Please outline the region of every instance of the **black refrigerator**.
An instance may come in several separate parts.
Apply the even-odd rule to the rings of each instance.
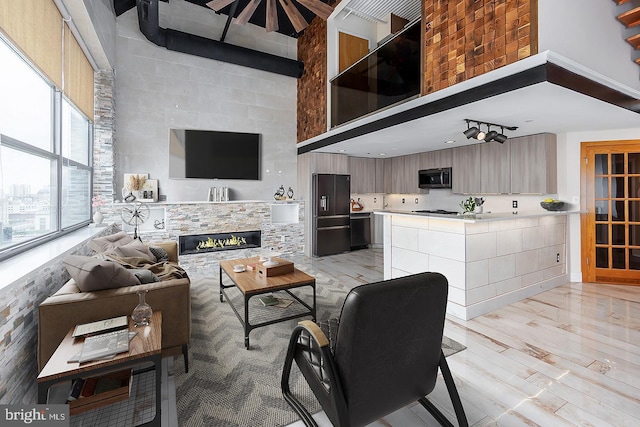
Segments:
[[[313,204],[313,256],[321,256],[342,253],[350,250],[350,175],[322,174],[313,174],[312,178],[313,184],[313,192],[312,196]]]

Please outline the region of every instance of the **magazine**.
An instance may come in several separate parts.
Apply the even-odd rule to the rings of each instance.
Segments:
[[[100,359],[109,356],[128,351],[129,349],[129,330],[119,330],[98,335],[91,336],[86,338],[78,361],[81,363]]]
[[[115,330],[123,329],[128,327],[128,321],[127,316],[121,316],[117,317],[84,324],[77,325],[74,330],[72,337],[82,337]]]

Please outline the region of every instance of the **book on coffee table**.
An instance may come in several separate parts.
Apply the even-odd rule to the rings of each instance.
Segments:
[[[129,330],[118,330],[85,338],[80,356],[78,362],[81,363],[100,359],[112,355],[129,351]]]
[[[280,303],[279,299],[271,295],[264,295],[266,296],[262,296],[258,297],[258,298],[263,306],[272,306]]]
[[[128,328],[128,321],[127,316],[118,316],[120,317],[111,318],[89,323],[76,325],[72,337],[82,337],[116,330]]]

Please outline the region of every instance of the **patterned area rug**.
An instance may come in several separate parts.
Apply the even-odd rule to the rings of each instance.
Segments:
[[[280,388],[280,378],[291,331],[301,318],[253,330],[250,335],[250,350],[245,350],[242,326],[227,302],[221,303],[218,296],[218,277],[211,279],[195,279],[192,283],[192,332],[190,348],[190,371],[185,375],[182,357],[177,357],[173,372],[175,377],[178,419],[180,427],[221,426],[263,426],[268,427],[285,426],[299,419],[283,399]],[[341,284],[319,272],[305,270],[317,279],[317,317],[319,321],[338,316],[346,295],[350,288]],[[294,364],[291,379],[291,389],[311,413],[319,412],[320,406]],[[446,356],[465,349],[462,345],[445,337],[443,347]],[[290,310],[290,308],[260,307],[256,297],[250,300],[256,316],[264,315],[264,310]],[[232,298],[239,298],[239,293]]]

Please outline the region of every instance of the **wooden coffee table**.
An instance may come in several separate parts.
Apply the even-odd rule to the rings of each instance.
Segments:
[[[156,411],[154,419],[142,425],[147,426],[161,426],[161,338],[162,312],[154,312],[149,326],[135,328],[129,318],[129,331],[137,331],[136,336],[131,340],[128,352],[117,354],[112,359],[80,363],[67,361],[82,350],[84,338],[72,338],[74,327],[70,330],[40,373],[37,378],[38,398],[38,404],[47,404],[48,389],[56,383],[63,381],[96,376],[134,366],[147,362],[153,363],[155,371],[155,405]]]
[[[244,338],[245,348],[249,349],[249,334],[253,329],[301,317],[311,316],[314,322],[316,319],[316,282],[314,278],[295,268],[294,272],[270,277],[263,277],[257,270],[240,272],[234,272],[233,266],[239,264],[259,264],[259,257],[220,261],[220,286],[219,290],[221,303],[226,298],[244,328]],[[271,306],[272,316],[268,319],[251,324],[249,320],[250,299],[255,296],[271,293],[277,291],[284,291],[295,301],[292,303],[303,309],[292,314],[280,315],[278,314],[291,313],[291,310]],[[239,308],[235,306],[226,291],[230,288],[236,288],[242,293],[244,306],[243,314],[241,314]],[[292,289],[307,286],[312,287],[312,301],[308,304],[299,296],[291,292]],[[232,280],[233,285],[224,285],[222,271]]]

